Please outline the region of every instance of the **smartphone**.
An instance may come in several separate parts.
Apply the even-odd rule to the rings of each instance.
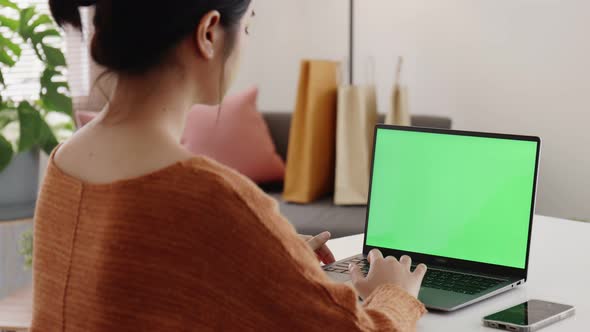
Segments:
[[[503,330],[521,332],[530,332],[535,331],[559,321],[575,315],[575,308],[572,306],[538,300],[531,300],[526,302],[499,312],[488,316],[483,319],[484,326]]]

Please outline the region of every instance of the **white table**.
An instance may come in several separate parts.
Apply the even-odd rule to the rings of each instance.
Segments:
[[[536,216],[534,221],[529,266],[529,278],[525,285],[492,298],[452,313],[428,313],[418,322],[418,331],[495,331],[483,326],[481,320],[485,316],[531,299],[538,299],[568,304],[576,306],[576,316],[541,330],[546,332],[565,331],[571,332],[590,331],[590,262],[590,224],[546,217]],[[358,254],[362,251],[363,234],[329,241],[329,245],[338,260]]]

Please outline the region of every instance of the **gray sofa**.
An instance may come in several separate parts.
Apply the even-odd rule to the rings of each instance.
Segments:
[[[366,207],[362,206],[343,207],[334,205],[330,195],[318,201],[308,205],[288,204],[281,199],[281,186],[274,186],[264,186],[265,191],[279,202],[281,212],[295,227],[299,233],[314,235],[326,230],[331,232],[333,238],[343,237],[364,232],[364,226],[366,215]],[[291,118],[291,113],[281,113],[265,112],[264,117],[268,125],[278,152],[285,161],[288,147]],[[412,116],[412,126],[450,129],[452,123],[450,118],[430,116]],[[378,121],[383,123],[383,115]]]

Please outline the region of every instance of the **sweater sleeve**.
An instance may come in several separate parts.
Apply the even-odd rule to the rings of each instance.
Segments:
[[[264,287],[259,290],[258,296],[272,302],[279,300],[289,306],[257,309],[256,304],[250,304],[248,308],[254,315],[257,310],[261,310],[260,315],[272,315],[272,319],[289,323],[289,330],[324,331],[340,330],[351,331],[414,331],[419,318],[426,312],[424,305],[396,285],[384,285],[375,290],[361,305],[358,301],[358,295],[351,285],[332,282],[322,270],[315,255],[305,242],[299,238],[294,229],[279,212],[276,202],[248,180],[234,173],[223,174],[223,181],[232,206],[229,219],[236,220],[253,231],[251,237],[256,239],[257,251],[261,252],[260,262],[252,263],[245,272],[249,280],[266,280]],[[245,295],[242,300],[248,301]]]
[[[375,330],[410,331],[414,330],[417,321],[426,311],[423,304],[400,288],[394,285],[384,285],[375,290],[371,296],[365,300],[363,306],[369,323],[376,326]]]

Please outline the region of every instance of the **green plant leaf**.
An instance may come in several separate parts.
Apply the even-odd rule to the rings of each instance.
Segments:
[[[16,119],[14,110],[11,109],[9,104],[8,102],[4,102],[1,95],[0,96],[0,131],[9,123],[15,121]]]
[[[30,7],[22,11],[21,15],[19,32],[23,40],[32,40],[35,48],[37,48],[39,43],[41,42],[44,36],[35,36],[54,27],[53,20],[48,15],[44,14],[39,15],[34,7]],[[39,31],[38,26],[39,27],[45,24],[50,25]],[[54,32],[49,32],[50,35]],[[34,17],[34,19],[31,23],[31,21]]]
[[[10,39],[6,38],[0,34],[0,47],[4,50],[9,50],[12,52],[13,56],[12,56],[15,61],[18,61],[21,55],[22,51],[21,47]]]
[[[0,136],[0,172],[2,172],[8,165],[12,159],[13,155],[13,151],[12,144],[5,139],[1,134]]]
[[[0,44],[3,48],[11,50],[14,54],[20,57],[22,50],[20,46],[12,41],[11,39],[6,38],[0,34]]]
[[[3,75],[1,71],[0,72],[0,84],[1,86],[5,86],[5,83]],[[1,99],[0,100],[1,103]],[[1,95],[0,97],[1,98]]]
[[[42,88],[41,93],[41,101],[44,108],[49,110],[63,113],[68,115],[73,118],[73,111],[72,98],[59,91],[60,88],[68,89],[68,84],[64,81],[54,81],[53,78],[57,76],[63,76],[62,72],[49,68],[47,68],[43,73],[40,80]]]
[[[38,15],[32,23],[28,24],[29,21],[33,18],[36,13],[37,12],[33,11],[33,16],[26,21],[21,27],[20,34],[21,32],[21,37],[25,40],[31,39],[34,43],[38,42],[34,39],[35,35],[43,31],[35,31],[38,27],[44,24],[52,24],[53,20],[49,16],[45,14]],[[23,24],[23,21],[20,23]]]
[[[64,55],[60,49],[43,44],[42,43],[42,48],[45,55],[47,64],[52,67],[54,67],[65,66],[66,64],[65,56]]]
[[[41,127],[40,134],[38,141],[38,144],[49,156],[55,148],[59,143],[55,135],[45,120],[41,117],[40,122]]]
[[[46,37],[50,36],[54,36],[58,37],[62,35],[55,29],[48,29],[40,32],[36,33],[31,36],[31,40],[32,40],[34,44],[39,44],[43,43],[43,39]]]
[[[9,123],[13,121],[7,116],[3,114],[0,114],[0,130],[1,130]]]
[[[73,112],[72,111],[73,107],[71,98],[70,97],[56,91],[49,91],[41,96],[44,107],[52,111],[60,112],[68,115],[72,116]]]
[[[30,37],[29,34],[28,24],[30,20],[31,20],[35,13],[35,8],[33,7],[28,7],[20,11],[19,28],[19,32],[21,36],[24,40],[26,40]]]
[[[14,102],[10,99],[3,100],[0,95],[0,102],[2,102],[2,105],[3,109],[1,110],[0,111],[5,110],[15,110],[15,106]]]
[[[39,26],[43,24],[52,24],[53,22],[53,20],[46,14],[40,14],[28,27],[32,33],[38,26]]]
[[[62,66],[65,65],[65,58],[60,50],[44,44],[43,39],[49,36],[60,36],[60,34],[55,28],[55,24],[51,17],[45,14],[39,14],[35,7],[29,7],[21,11],[18,30],[21,37],[24,41],[32,40],[32,47],[40,61],[44,62],[52,67]]]
[[[12,122],[17,121],[18,118],[17,113],[15,110],[7,108],[2,108],[4,109],[0,109],[0,130],[4,128],[8,124]]]
[[[15,65],[16,61],[16,59],[7,52],[4,48],[5,47],[0,47],[0,63],[2,63],[9,67],[13,67]]]
[[[22,101],[17,108],[20,127],[20,133],[18,145],[18,151],[21,152],[27,151],[33,147],[38,142],[41,132],[41,124],[42,120],[38,110],[26,101]]]
[[[42,88],[45,87],[57,87],[55,88],[64,87],[68,88],[68,85],[66,81],[62,79],[63,80],[54,80],[55,77],[62,77],[64,76],[62,72],[56,69],[52,68],[46,68],[43,72],[42,77],[41,75],[40,81]]]
[[[33,253],[34,235],[32,230],[28,230],[21,235],[19,246],[19,253],[24,256],[25,264],[25,268],[29,270],[32,266],[33,257]]]
[[[13,2],[8,0],[0,0],[0,6],[2,7],[6,7],[14,9],[19,10],[19,8],[16,3]]]
[[[4,15],[0,15],[0,26],[8,27],[11,30],[15,32],[18,32],[19,26],[19,21],[5,16]]]
[[[43,56],[39,50],[40,49],[40,45],[43,45],[41,44],[37,44],[33,43],[32,48],[36,55],[39,60],[45,64],[46,62],[44,55]]]

